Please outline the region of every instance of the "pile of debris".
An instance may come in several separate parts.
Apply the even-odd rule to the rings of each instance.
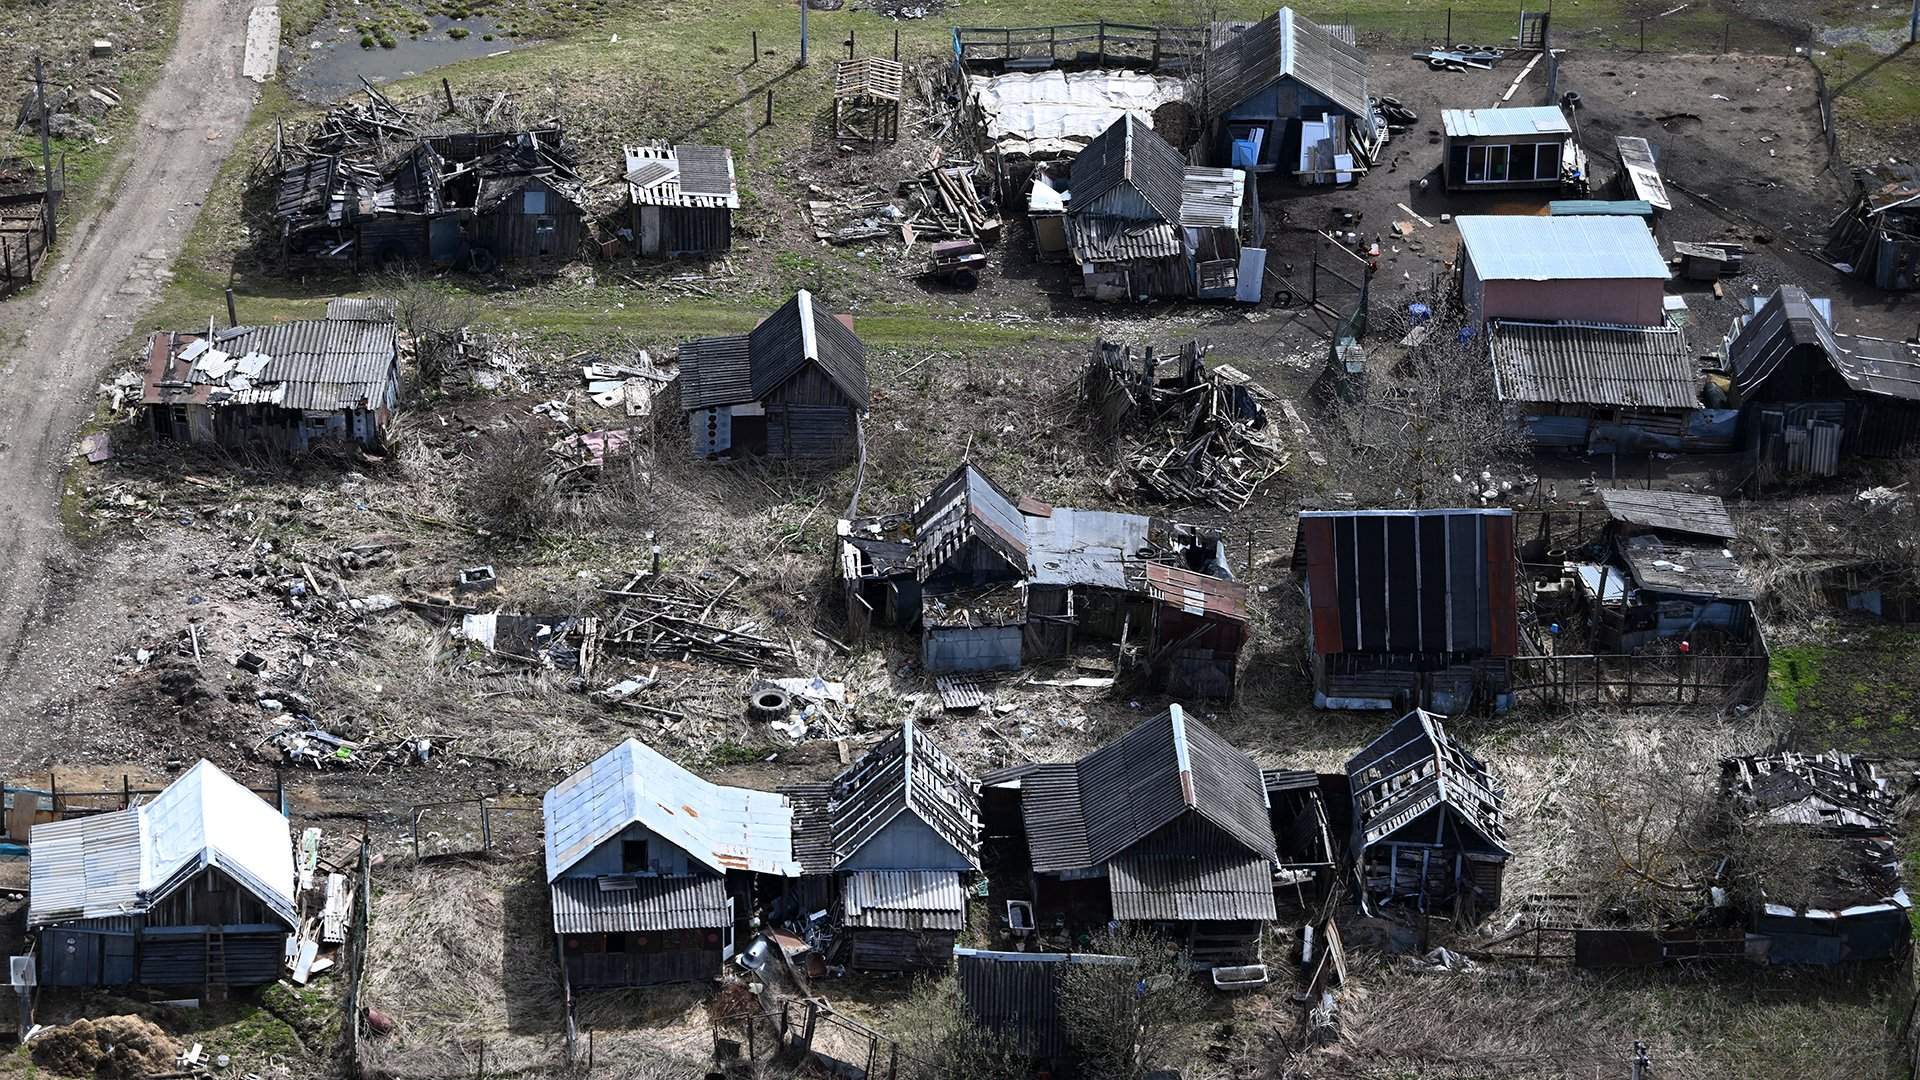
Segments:
[[[1163,361],[1150,346],[1137,355],[1131,346],[1099,340],[1083,379],[1082,400],[1100,434],[1115,445],[1128,438],[1139,439],[1122,457],[1138,488],[1149,497],[1172,502],[1207,503],[1231,513],[1243,508],[1262,484],[1285,469],[1289,458],[1268,424],[1263,393],[1245,374],[1226,364],[1209,370],[1204,362],[1205,346],[1194,340]],[[1172,369],[1170,375],[1159,372],[1163,363]]]
[[[367,100],[349,99],[331,106],[304,133],[304,151],[311,154],[335,154],[384,149],[389,142],[403,147],[423,134],[424,118],[418,113],[400,106],[363,79]]]
[[[910,208],[902,228],[903,237],[910,243],[916,238],[937,239],[969,239],[984,243],[997,241],[1002,223],[983,203],[976,186],[981,166],[975,161],[956,165],[937,165],[920,175],[903,182],[900,189]]]
[[[622,602],[609,619],[600,644],[609,651],[635,657],[686,662],[697,657],[743,667],[765,667],[788,652],[784,646],[756,633],[760,625],[728,600],[743,579],[738,577],[719,591],[711,591],[691,577],[665,577],[654,571],[643,571],[630,578],[623,588],[601,590]]]

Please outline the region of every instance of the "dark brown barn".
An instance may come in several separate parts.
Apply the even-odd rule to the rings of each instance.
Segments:
[[[858,447],[858,424],[869,403],[865,350],[847,320],[816,307],[810,293],[804,290],[748,334],[699,339],[684,345],[679,352],[681,408],[686,412],[696,457],[754,455],[778,458],[839,459],[853,456]]]

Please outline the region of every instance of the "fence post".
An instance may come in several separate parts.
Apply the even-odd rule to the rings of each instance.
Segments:
[[[1646,52],[1646,18],[1639,19],[1639,50],[1642,54]]]
[[[1442,43],[1443,47],[1451,47],[1453,39],[1451,31],[1451,26],[1453,10],[1450,6],[1446,13],[1446,32]]]
[[[1729,16],[1723,24],[1723,38],[1720,52],[1724,54],[1729,50],[1731,20]]]
[[[770,88],[766,91],[765,106],[765,118],[763,126],[772,126],[774,115],[774,91]]]
[[[757,30],[750,31],[751,37],[751,45],[752,59],[750,60],[749,67],[756,66],[760,57],[757,40]]]

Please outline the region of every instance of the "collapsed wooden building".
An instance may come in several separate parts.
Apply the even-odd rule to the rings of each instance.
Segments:
[[[946,966],[966,921],[966,887],[980,870],[980,813],[977,781],[909,717],[899,729],[830,782],[784,788],[794,805],[794,853],[805,875],[827,877],[830,909],[828,960],[862,970],[895,970]]]
[[[165,438],[229,448],[300,452],[327,440],[377,446],[399,402],[401,380],[398,331],[390,312],[376,305],[330,306],[328,318],[196,332],[155,332],[149,337],[141,400],[150,430]]]
[[[483,272],[499,264],[563,262],[577,258],[585,234],[584,183],[559,126],[523,130],[428,135],[389,142],[384,138],[313,151],[281,167],[276,179],[272,215],[278,226],[281,264],[320,263],[362,270],[393,264],[464,267]]]
[[[545,870],[567,992],[712,979],[749,931],[755,904],[784,891],[784,880],[798,877],[801,869],[793,856],[793,810],[783,795],[715,784],[691,773],[631,737],[547,791],[544,798]]]
[[[1900,958],[1907,954],[1913,904],[1904,887],[1899,825],[1902,800],[1912,788],[1913,773],[1898,779],[1877,760],[1835,750],[1816,755],[1787,751],[1733,758],[1722,763],[1722,792],[1741,816],[1763,834],[1786,834],[1799,840],[1789,850],[1812,865],[1789,866],[1770,859],[1766,865],[1733,866],[1734,873],[1759,878],[1759,896],[1745,915],[1750,934],[1747,953],[1768,963],[1826,965]]]
[[[1209,972],[1216,987],[1257,986],[1268,979],[1260,948],[1265,926],[1275,918],[1274,871],[1278,862],[1264,777],[1253,760],[1175,704],[1078,761],[1020,766],[983,776],[982,787],[1018,793],[1018,822],[1000,825],[1024,836],[1034,912],[1041,925],[1056,913],[1071,930],[1113,922],[1146,924],[1186,947],[1197,969]]]
[[[1842,270],[1887,291],[1910,291],[1920,287],[1920,172],[1911,163],[1872,165],[1857,177],[1853,203],[1831,223],[1823,254]]]
[[[1798,286],[1782,285],[1750,314],[1735,320],[1725,344],[1728,403],[1740,411],[1743,441],[1754,468],[1784,475],[1834,476],[1845,458],[1894,458],[1920,444],[1920,345],[1833,330],[1826,301],[1812,298]]]
[[[1507,849],[1504,790],[1494,782],[1486,766],[1447,732],[1441,716],[1415,708],[1347,762],[1346,768],[1352,797],[1352,833],[1350,848],[1362,888],[1362,910],[1408,909],[1423,915],[1441,915],[1461,926],[1474,924],[1500,906]]]
[[[842,459],[854,456],[859,444],[858,425],[870,402],[865,348],[853,331],[851,317],[828,314],[804,289],[747,334],[697,339],[680,346],[677,386],[695,457],[754,456],[799,459]]]
[[[839,522],[841,576],[847,595],[849,625],[857,639],[873,625],[894,625],[921,633],[923,669],[934,675],[1012,670],[1031,662],[1069,657],[1080,641],[1118,642],[1124,667],[1142,672],[1149,686],[1174,694],[1226,699],[1234,693],[1238,655],[1249,635],[1248,588],[1231,577],[1220,535],[1146,516],[1051,506],[1029,498],[1015,501],[970,463],[957,468],[910,513]]]
[[[1514,513],[1504,509],[1434,509],[1426,510],[1303,511],[1300,516],[1292,568],[1303,584],[1309,609],[1307,648],[1317,707],[1337,709],[1404,709],[1421,706],[1452,714],[1486,704],[1500,709],[1509,703],[1509,661],[1520,652]]]
[[[150,801],[118,811],[37,824],[30,830],[30,884],[27,922],[37,941],[34,953],[38,985],[53,987],[128,987],[181,988],[217,1001],[231,988],[271,984],[281,976],[289,936],[299,924],[292,833],[285,814],[203,759]]]
[[[1754,590],[1730,548],[1738,533],[1720,497],[1678,492],[1604,488],[1598,493],[1609,520],[1602,544],[1609,557],[1605,563],[1580,563],[1577,573],[1591,640],[1598,650],[1630,654],[1657,642],[1684,643],[1686,654],[1730,653],[1741,656],[1765,647],[1758,641],[1759,625],[1753,609]]]

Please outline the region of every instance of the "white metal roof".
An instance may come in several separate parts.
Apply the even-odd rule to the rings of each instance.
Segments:
[[[1455,218],[1468,255],[1480,280],[1554,280],[1667,279],[1669,270],[1648,228],[1640,219],[1631,217],[1546,217],[1517,215],[1469,216]]]
[[[637,822],[717,872],[738,869],[794,877],[802,872],[792,856],[792,808],[784,795],[709,783],[631,737],[546,792],[544,800],[546,868],[550,883],[605,841]]]
[[[295,921],[293,889],[295,881],[291,831],[284,815],[209,762],[202,760],[148,803],[124,811],[35,825],[30,838],[31,880],[29,923],[36,926],[79,919],[141,914],[198,871],[212,867],[223,871],[290,923]]]
[[[1442,110],[1444,133],[1449,137],[1484,137],[1571,134],[1571,126],[1560,108],[1553,106]]]
[[[1151,113],[1163,104],[1182,100],[1185,86],[1180,79],[1127,71],[1108,70],[1069,72],[1051,70],[1040,72],[1018,72],[993,76],[969,75],[966,83],[982,117],[985,137],[1003,154],[1038,156],[1075,153],[1129,111],[1151,124]]]

